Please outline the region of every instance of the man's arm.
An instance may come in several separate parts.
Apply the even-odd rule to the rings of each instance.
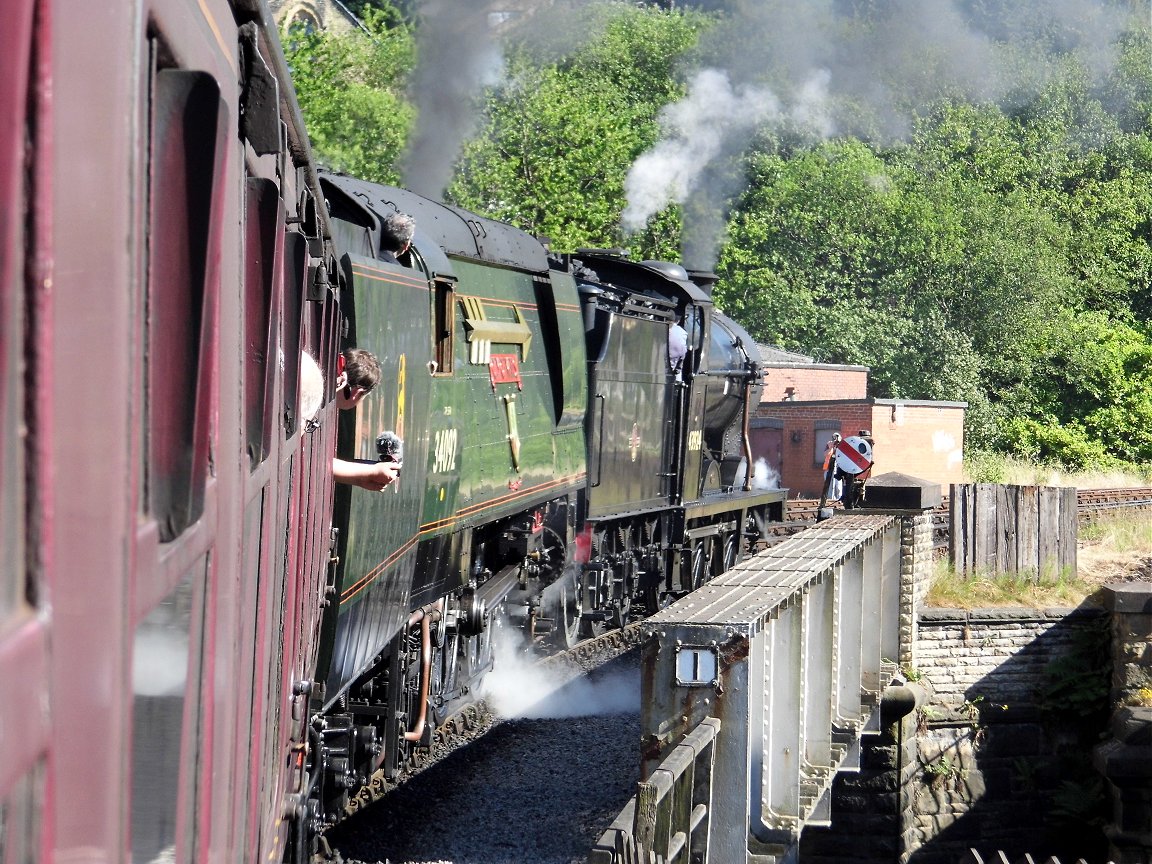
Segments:
[[[333,475],[335,481],[361,487],[370,491],[380,491],[397,479],[399,472],[399,463],[384,461],[374,462],[351,461],[333,458]]]

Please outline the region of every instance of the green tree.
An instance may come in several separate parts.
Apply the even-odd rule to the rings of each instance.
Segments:
[[[943,111],[923,127],[915,145],[881,154],[859,142],[841,141],[789,156],[763,153],[751,160],[751,184],[733,221],[719,269],[726,275],[716,297],[759,338],[830,361],[870,365],[874,396],[968,401],[970,445],[1015,445],[1022,416],[1047,429],[1057,422],[1028,396],[1033,382],[1044,375],[1051,357],[1039,350],[1070,309],[1083,308],[1084,287],[1068,258],[1071,229],[1054,213],[1040,187],[1052,181],[1036,169],[1019,127],[996,110],[959,106]],[[1071,462],[1088,457],[1069,451]]]
[[[457,203],[551,238],[557,250],[619,244],[624,178],[634,159],[656,139],[658,111],[682,92],[674,73],[677,58],[692,47],[708,19],[700,15],[617,5],[597,5],[589,8],[603,19],[596,22],[598,38],[574,53],[557,60],[542,54],[527,42],[511,47],[506,58],[507,80],[487,93],[485,126],[467,146],[458,174],[449,194]],[[649,233],[647,243],[659,242]]]
[[[956,269],[967,258],[962,214],[936,184],[922,189],[920,179],[894,161],[887,162],[861,142],[844,141],[789,158],[765,154],[752,161],[751,188],[740,205],[718,268],[726,277],[716,297],[759,338],[818,356],[822,360],[870,365],[876,396],[971,400],[979,397],[982,364],[970,326],[956,327],[958,296],[968,288],[955,280]]]
[[[1075,468],[1108,468],[1123,463],[1152,463],[1152,439],[1146,434],[1152,419],[1152,344],[1146,331],[1122,324],[1099,312],[1075,314],[1066,309],[1044,333],[1034,335],[1034,351],[1037,362],[1032,375],[1021,385],[1013,400],[1020,409],[1005,421],[1005,448],[1017,455],[1062,463]]]
[[[307,33],[295,28],[284,36],[285,50],[313,148],[319,161],[328,167],[379,182],[395,183],[399,178],[395,166],[413,122],[413,110],[403,91],[414,60],[414,43],[409,26],[397,25],[391,12],[366,9],[364,22],[368,32],[356,31],[341,36],[322,32]]]

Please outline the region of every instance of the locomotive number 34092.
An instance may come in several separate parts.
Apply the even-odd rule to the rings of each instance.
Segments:
[[[457,466],[457,458],[458,430],[454,428],[436,430],[434,437],[434,462],[433,471],[439,473],[455,471]]]

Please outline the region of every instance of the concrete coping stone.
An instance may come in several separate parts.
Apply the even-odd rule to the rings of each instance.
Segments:
[[[1103,589],[1106,604],[1109,611],[1130,614],[1152,614],[1152,582],[1131,582],[1106,584]]]
[[[1110,730],[1114,738],[1130,746],[1152,747],[1152,707],[1123,706],[1113,714],[1110,724]]]
[[[936,608],[922,609],[919,613],[919,619],[922,624],[972,623],[1013,622],[1053,622],[1071,618],[1085,620],[1102,617],[1106,614],[1106,610],[1089,607],[1078,607],[1035,609],[1019,607],[1005,607],[1001,608],[956,609]]]

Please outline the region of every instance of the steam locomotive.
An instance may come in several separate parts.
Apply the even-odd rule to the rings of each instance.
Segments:
[[[348,342],[378,354],[385,384],[341,424],[341,450],[348,458],[375,459],[377,436],[386,429],[405,439],[404,479],[381,495],[343,486],[337,494],[335,524],[340,527],[331,609],[321,663],[324,685],[313,705],[332,755],[313,814],[317,829],[341,809],[377,766],[393,777],[438,724],[464,703],[493,663],[493,631],[516,626],[533,639],[562,647],[656,609],[733,565],[783,514],[786,491],[751,489],[748,426],[760,392],[759,356],[746,331],[713,307],[708,290],[715,277],[666,262],[636,262],[608,249],[557,255],[521,230],[401,190],[322,171],[321,184],[341,262]],[[414,216],[418,233],[397,264],[381,260],[380,221],[397,210]]]
[[[711,306],[708,275],[603,250],[557,255],[525,232],[406,192],[316,171],[269,10],[263,0],[133,0],[96,4],[14,0],[0,39],[0,550],[0,681],[0,860],[299,860],[376,769],[394,776],[427,745],[435,727],[468,702],[493,660],[493,633],[517,627],[531,644],[565,646],[654,610],[732,564],[783,513],[785,492],[751,488],[747,421],[759,394],[758,356],[746,332]],[[372,460],[389,440],[403,440],[403,479],[377,494],[332,483],[332,456]],[[340,350],[352,344],[377,353],[385,382],[354,411],[338,411],[333,390]],[[380,259],[379,219],[394,209],[416,217],[417,237],[399,265]],[[309,421],[300,410],[302,354],[315,358],[325,380],[321,408]]]

